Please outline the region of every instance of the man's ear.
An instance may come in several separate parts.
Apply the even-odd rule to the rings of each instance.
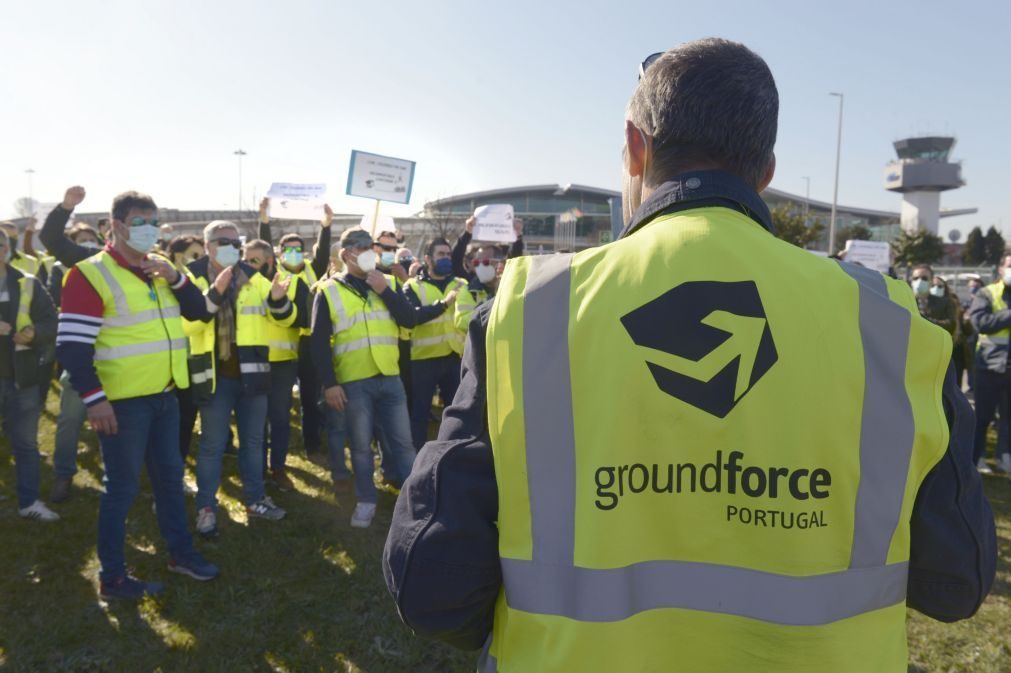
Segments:
[[[643,173],[647,158],[648,149],[645,143],[645,133],[638,128],[631,120],[626,120],[625,127],[626,155],[627,171],[630,177],[643,177]]]
[[[759,184],[756,191],[760,193],[768,187],[774,177],[776,165],[776,158],[775,153],[772,153],[770,161],[766,168],[765,172]]]

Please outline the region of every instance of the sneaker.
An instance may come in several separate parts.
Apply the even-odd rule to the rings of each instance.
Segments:
[[[333,482],[333,490],[336,496],[348,495],[352,494],[354,489],[353,486],[353,482],[351,478],[345,478],[343,479],[338,479]]]
[[[358,503],[353,513],[350,521],[350,525],[355,528],[369,528],[375,515],[376,507],[376,503]]]
[[[196,523],[196,529],[199,534],[206,537],[216,535],[217,531],[216,520],[216,515],[212,507],[203,507],[198,513]]]
[[[274,484],[281,492],[290,492],[295,488],[293,483],[286,473],[284,468],[271,470],[271,477]]]
[[[102,582],[100,591],[102,598],[113,599],[138,600],[145,596],[152,596],[162,593],[164,585],[157,582],[145,582],[127,575],[110,582]]]
[[[269,496],[262,497],[262,499],[247,506],[247,514],[249,518],[260,518],[273,521],[282,520],[286,515],[286,511],[275,504]]]
[[[29,506],[18,510],[19,515],[23,518],[32,519],[48,522],[53,522],[60,519],[59,515],[51,510],[40,500],[37,500]]]
[[[1007,474],[1011,472],[1011,454],[1003,454],[997,462],[997,469],[1003,473]]]
[[[977,465],[978,472],[982,474],[992,474],[992,469],[989,467],[984,458],[980,458]]]
[[[50,499],[52,503],[57,504],[67,501],[71,497],[72,478],[56,477],[53,484]]]
[[[199,553],[194,550],[185,556],[180,558],[170,558],[168,566],[169,571],[185,575],[200,581],[207,581],[216,578],[220,573],[219,568],[202,557]]]

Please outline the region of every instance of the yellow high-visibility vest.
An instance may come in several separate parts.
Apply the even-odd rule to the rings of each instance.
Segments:
[[[466,335],[473,312],[477,306],[485,301],[489,298],[489,292],[483,287],[474,292],[470,290],[469,286],[465,286],[458,294],[454,308],[454,324],[456,329],[465,341]]]
[[[38,259],[21,251],[16,251],[16,257],[13,252],[9,263],[13,268],[17,269],[23,273],[34,276],[38,276],[40,264]]]
[[[112,401],[156,394],[164,391],[172,384],[181,389],[190,386],[187,365],[187,341],[183,329],[179,304],[167,281],[158,277],[148,285],[130,270],[124,267],[108,252],[104,250],[75,265],[101,297],[104,307],[102,324],[95,343],[95,367],[107,398]]]
[[[277,271],[281,276],[282,280],[292,276],[301,278],[310,290],[310,292],[314,292],[319,280],[316,275],[310,263],[304,263],[302,270],[296,273],[286,269],[278,258],[277,267]],[[311,334],[311,327],[304,327],[302,328],[296,328],[300,336],[307,336]],[[292,285],[296,284],[293,281]],[[292,295],[292,302],[294,300]]]
[[[272,282],[255,272],[239,290],[235,300],[236,340],[241,378],[245,387],[258,394],[269,391],[269,323],[289,328],[297,318],[297,308],[292,304],[291,314],[283,319],[275,318],[268,304]],[[206,322],[184,320],[183,324],[190,343],[190,372],[194,400],[207,400],[216,390],[216,344],[215,319]],[[192,281],[205,293],[211,286],[205,277],[189,274]]]
[[[364,298],[345,284],[341,275],[322,282],[320,287],[326,299],[330,314],[332,329],[330,340],[333,356],[332,360],[338,383],[343,384],[376,376],[397,376],[400,372],[399,365],[398,326],[381,297],[371,290]],[[394,278],[386,277],[392,287]]]
[[[453,313],[447,310],[440,316],[428,322],[415,326],[411,333],[411,360],[430,359],[463,353],[464,337],[455,327]],[[453,290],[459,291],[466,288],[466,282],[461,279],[454,279],[447,284],[445,293],[432,283],[417,277],[408,279],[404,288],[413,290],[420,300],[423,306],[428,306],[445,299],[446,295]]]
[[[498,489],[498,531],[503,583],[482,670],[502,672],[612,671],[895,672],[906,669],[906,599],[911,513],[922,480],[947,449],[948,429],[940,395],[952,344],[946,331],[921,319],[909,287],[865,268],[822,259],[777,239],[745,215],[726,208],[708,207],[658,217],[626,239],[575,254],[510,259],[498,291],[487,331],[488,422]]]
[[[297,360],[299,352],[299,339],[303,328],[281,325],[268,321],[267,328],[267,333],[269,349],[269,362],[279,362]],[[294,275],[290,283],[287,291],[287,295],[294,307],[298,281],[301,276]]]
[[[1005,328],[996,332],[985,334],[979,334],[977,345],[977,351],[984,347],[997,348],[1007,351],[1011,337],[1011,328]],[[1005,286],[1002,280],[999,280],[984,289],[991,298],[992,311],[995,313],[1007,309],[1007,305],[1004,300],[1003,295]]]

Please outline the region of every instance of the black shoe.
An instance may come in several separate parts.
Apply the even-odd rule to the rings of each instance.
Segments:
[[[61,503],[67,501],[71,496],[72,478],[56,477],[53,484],[51,493],[50,502],[55,503]]]

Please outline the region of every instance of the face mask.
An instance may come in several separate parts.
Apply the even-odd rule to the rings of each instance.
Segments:
[[[974,287],[969,289],[969,291],[971,295],[976,295],[979,289],[978,287]]]
[[[496,268],[489,265],[478,265],[475,272],[478,279],[482,284],[486,284],[492,281],[496,276]]]
[[[452,274],[453,266],[451,258],[445,257],[436,261],[434,265],[434,274],[441,276],[447,276]]]
[[[923,279],[916,279],[911,282],[911,286],[916,296],[923,296],[927,294],[929,288],[929,284],[927,280]]]
[[[368,273],[376,269],[377,257],[375,252],[371,250],[366,250],[358,255],[356,262],[361,271]]]
[[[129,233],[129,239],[125,242],[129,247],[139,253],[145,254],[151,251],[157,243],[160,232],[157,226],[153,225],[130,226]]]
[[[299,266],[303,263],[304,257],[302,251],[285,251],[282,255],[282,260],[284,264],[290,267],[295,267]]]
[[[1011,267],[1009,267],[1004,270],[1003,275],[1003,280],[1006,285],[1011,285]]]
[[[271,279],[273,274],[272,275],[271,270],[269,264],[265,263],[266,264],[261,265],[258,270],[260,274],[269,279]]]
[[[939,286],[932,286],[929,291],[930,295],[937,297],[944,297],[944,288]]]
[[[383,251],[380,257],[380,265],[385,268],[389,268],[395,263],[396,257],[395,252]]]
[[[226,246],[219,246],[215,255],[215,261],[222,267],[229,267],[234,265],[240,260],[240,254],[239,250],[230,245]]]
[[[100,248],[99,244],[94,241],[87,241],[80,244],[83,247],[96,250]]]

